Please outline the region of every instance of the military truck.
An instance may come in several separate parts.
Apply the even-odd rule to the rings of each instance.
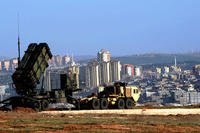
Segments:
[[[134,86],[130,86],[123,82],[117,82],[110,86],[104,87],[99,87],[99,92],[88,97],[79,99],[73,98],[73,91],[79,90],[74,80],[75,76],[66,73],[60,74],[58,79],[60,83],[60,88],[55,89],[51,89],[44,86],[44,81],[45,71],[48,66],[48,61],[52,58],[52,54],[49,48],[47,43],[41,43],[39,44],[35,43],[31,43],[25,53],[16,70],[12,76],[14,88],[15,88],[18,95],[5,100],[0,102],[0,104],[3,104],[2,108],[12,106],[12,109],[19,106],[32,108],[38,111],[44,110],[48,107],[50,103],[70,103],[74,105],[78,109],[102,109],[115,108],[122,109],[126,108],[129,109],[134,107],[139,97],[140,93],[139,89]]]
[[[12,77],[13,81],[13,85],[18,95],[14,97],[12,97],[1,102],[0,103],[4,105],[2,108],[9,106],[12,106],[12,108],[19,107],[19,106],[32,108],[38,111],[43,110],[45,110],[49,105],[49,103],[64,103],[68,101],[72,102],[73,100],[77,100],[72,98],[72,91],[76,87],[73,81],[73,75],[64,74],[60,74],[60,88],[53,90],[49,90],[49,88],[44,88],[44,79],[45,71],[48,66],[48,61],[52,58],[52,54],[49,48],[47,43],[41,43],[39,44],[35,43],[31,43],[26,51],[16,70],[13,74]]]
[[[96,94],[94,92],[91,96],[84,98],[80,99],[80,104],[81,108],[98,109],[109,109],[113,108],[118,109],[129,109],[133,108],[136,104],[138,100],[140,95],[140,91],[138,87],[134,86],[127,85],[127,83],[123,82],[115,82],[114,84],[106,87],[101,87],[99,88],[100,92]]]

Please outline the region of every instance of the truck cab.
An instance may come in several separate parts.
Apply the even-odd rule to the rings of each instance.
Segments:
[[[108,109],[112,108],[117,109],[129,109],[133,108],[136,104],[140,96],[140,92],[139,88],[135,86],[130,86],[126,84],[128,83],[122,82],[115,82],[113,85],[107,86],[103,88],[101,87],[99,87],[99,93],[98,91],[97,95],[93,95],[90,97],[82,99],[82,103],[86,105],[90,108],[95,109]]]

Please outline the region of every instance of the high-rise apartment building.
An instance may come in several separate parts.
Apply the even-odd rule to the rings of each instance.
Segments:
[[[100,65],[100,74],[101,72],[100,79],[100,84],[103,84],[111,82],[111,71],[110,62],[101,62]]]
[[[62,59],[62,65],[67,65],[70,61],[71,60],[70,56],[66,55],[67,56],[63,56]]]
[[[139,66],[135,68],[135,76],[139,76],[137,77],[142,76],[142,68],[143,67]]]
[[[52,66],[67,66],[71,64],[72,64],[72,61],[74,63],[73,57],[72,57],[68,55],[62,56],[58,55],[54,55],[56,56],[53,56],[51,60],[49,60],[49,65]]]
[[[96,61],[92,61],[91,63],[90,61],[86,67],[86,86],[89,87],[95,87],[99,86],[100,81],[99,78],[100,74],[99,76],[99,63]]]
[[[58,66],[61,66],[62,64],[62,57],[60,55],[56,55],[55,57],[55,61]]]
[[[111,72],[110,79],[111,77],[110,81],[114,82],[115,81],[119,81],[121,78],[121,73],[120,75],[121,70],[121,66],[120,61],[116,60],[112,60],[110,63],[111,70],[110,68],[111,71],[110,74]]]
[[[17,68],[18,64],[18,60],[19,59],[15,58],[11,60],[11,65],[10,66],[12,71],[13,71]]]
[[[79,88],[79,66],[76,65],[72,66],[71,65],[67,67],[68,74],[71,79],[74,79],[74,81],[76,85],[77,88]]]
[[[54,55],[48,62],[49,65],[52,66],[56,66],[55,61]]]
[[[86,86],[89,87],[95,87],[100,85],[104,85],[112,82],[117,81],[121,79],[121,75],[120,70],[121,72],[121,66],[119,61],[115,60],[112,61],[110,60],[111,56],[110,52],[106,50],[102,49],[102,50],[98,52],[97,57],[97,61],[93,61],[89,63],[88,64],[86,67]]]
[[[97,57],[97,61],[100,62],[109,62],[111,57],[111,56],[110,52],[104,49],[102,49],[98,52]]]
[[[123,67],[122,68],[121,72],[122,78],[133,77],[134,77],[135,73],[134,66],[130,64],[125,64],[121,66]]]
[[[4,60],[4,69],[7,71],[11,70],[10,69],[10,60],[6,60],[5,62]]]

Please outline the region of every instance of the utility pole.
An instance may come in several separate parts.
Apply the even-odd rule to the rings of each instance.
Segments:
[[[18,30],[18,67],[19,65],[21,60],[20,53],[20,30],[19,32],[20,28],[19,25],[20,27],[19,22],[19,14],[18,12],[17,16]]]

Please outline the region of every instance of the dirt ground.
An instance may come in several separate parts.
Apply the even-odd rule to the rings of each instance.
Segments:
[[[152,109],[148,108],[143,108],[139,109],[120,109],[122,110],[117,109],[101,110],[83,110],[65,111],[44,111],[40,113],[49,114],[70,114],[74,115],[85,114],[117,114],[115,115],[119,114],[134,115],[192,115],[190,114],[198,115],[196,114],[200,115],[200,108],[181,108],[161,109],[156,108]]]
[[[0,132],[37,132],[41,133],[46,132],[112,132],[116,133],[120,132],[124,132],[147,133],[152,132],[161,133],[159,132],[166,133],[177,133],[184,132],[182,133],[195,132],[200,132],[200,115],[166,115],[162,116],[158,115],[144,115],[122,114],[99,114],[101,113],[95,114],[68,114],[62,113],[56,114],[42,113],[38,113],[31,109],[18,108],[13,111],[0,111]]]

